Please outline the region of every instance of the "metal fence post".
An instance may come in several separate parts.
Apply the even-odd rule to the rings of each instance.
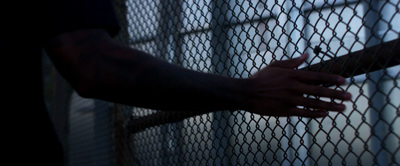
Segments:
[[[292,150],[288,151],[288,157],[289,161],[283,163],[286,165],[310,165],[308,156],[309,144],[310,137],[306,130],[308,118],[289,117],[287,122],[291,124],[285,129],[289,135],[288,138],[289,145],[292,146]],[[301,11],[301,7],[305,0],[287,0],[286,3],[285,10],[288,14],[286,28],[290,35],[288,38],[288,42],[289,44],[286,50],[289,57],[296,57],[301,54],[305,52],[306,42],[304,39],[305,19],[303,15],[303,11]],[[289,149],[291,147],[285,147]],[[286,143],[282,145],[287,145]]]
[[[111,162],[112,142],[112,122],[112,104],[104,101],[98,100],[94,100],[94,110],[93,108],[94,116],[94,137],[95,141],[94,144],[93,161],[95,166],[106,166],[111,165],[112,161]]]
[[[212,54],[212,66],[214,70],[213,72],[216,74],[227,76],[229,67],[229,56],[228,47],[226,42],[229,41],[228,34],[228,28],[225,26],[228,22],[227,18],[228,8],[229,1],[223,0],[217,0],[211,2],[212,17],[211,22],[211,30],[212,32],[211,45],[213,53]],[[229,123],[229,117],[231,113],[227,111],[218,111],[218,112],[213,113],[212,127],[213,135],[212,145],[213,143],[212,155],[214,159],[214,165],[230,165],[230,157],[228,157],[231,150],[228,149],[230,142],[231,129]]]
[[[385,103],[385,94],[382,93],[383,87],[383,80],[384,74],[382,70],[367,74],[369,95],[370,96],[369,103],[369,109],[371,129],[371,139],[370,141],[372,148],[371,148],[375,158],[374,161],[377,165],[388,165],[388,161],[390,160],[390,156],[387,151],[385,151],[386,146],[385,141],[385,136],[389,134],[389,126],[382,122],[389,118],[387,117],[387,112],[384,107]],[[365,45],[366,47],[376,45],[380,43],[383,39],[379,32],[383,29],[380,25],[381,5],[380,0],[368,0],[364,2],[364,9],[365,14],[364,21],[366,28],[366,38],[367,40]]]
[[[164,0],[160,2],[159,10],[161,15],[160,26],[157,33],[160,41],[162,41],[160,46],[158,45],[160,52],[160,56],[166,60],[178,65],[181,65],[180,59],[182,46],[182,41],[180,38],[179,34],[181,26],[181,20],[180,16],[182,9],[182,0]],[[160,141],[162,145],[161,161],[162,165],[171,165],[171,163],[180,163],[173,160],[178,160],[181,158],[173,158],[174,154],[178,153],[179,156],[181,156],[179,149],[180,141],[180,133],[182,122],[176,122],[178,123],[166,124],[161,126],[160,131],[161,129]]]

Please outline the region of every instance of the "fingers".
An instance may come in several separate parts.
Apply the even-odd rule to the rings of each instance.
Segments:
[[[269,109],[271,111],[262,111],[256,107],[255,111],[264,115],[291,116],[311,117],[313,118],[324,117],[328,115],[328,111],[326,110],[341,112],[346,109],[345,105],[321,100],[319,98],[321,97],[341,100],[344,101],[351,99],[351,94],[344,91],[327,88],[319,85],[324,84],[337,85],[341,85],[345,83],[345,78],[338,75],[298,70],[292,70],[303,63],[309,55],[305,54],[297,58],[281,61],[274,62],[265,69],[259,72],[255,79],[262,87],[269,87],[269,89],[280,90],[281,92],[276,94],[284,94],[284,97],[277,96],[273,97],[276,93],[270,93],[262,100],[267,103],[269,103],[264,106],[259,107]],[[304,97],[303,94],[316,96],[318,99]],[[271,97],[274,101],[273,103],[269,102]],[[275,103],[279,106],[271,106]],[[304,107],[304,109],[296,107],[298,106]]]
[[[317,72],[313,72],[296,70],[296,76],[297,78],[307,82],[318,83],[329,83],[333,84],[338,85],[345,83],[345,78],[341,77],[341,76],[323,73]],[[298,67],[303,63],[305,62],[308,57],[308,53],[306,53],[299,56],[301,57],[285,60],[272,62],[269,66],[270,67],[278,67],[282,68],[291,69]]]
[[[299,97],[294,100],[295,105],[303,106],[306,108],[312,109],[315,110],[326,110],[340,112],[344,111],[346,108],[344,104],[340,104],[332,102],[329,102],[323,101],[319,99],[309,98],[303,97]]]
[[[298,85],[299,87],[297,93],[310,95],[322,97],[332,98],[341,100],[346,101],[350,100],[352,97],[351,93],[328,88],[320,86],[316,86],[312,85],[302,84],[303,85]]]
[[[308,58],[308,54],[306,53],[307,54],[302,54],[300,57],[292,59],[287,60],[277,61],[274,62],[269,65],[271,67],[276,67],[287,68],[291,69],[295,68],[299,66]]]
[[[313,83],[321,84],[324,83],[329,84],[340,85],[345,83],[345,78],[337,75],[327,74],[326,73],[314,72],[296,70],[296,72],[295,76],[299,79],[306,82]],[[270,64],[269,67],[277,67],[289,69],[292,69],[297,67],[304,63],[308,57],[308,53],[304,53],[300,57],[292,59],[279,61],[276,61]]]
[[[302,106],[308,109],[302,109],[296,108],[296,112],[291,112],[297,116],[312,117],[322,117],[327,115],[327,111],[332,111],[341,112],[345,110],[346,108],[344,104],[340,104],[333,102],[329,102],[314,98],[305,97],[303,94],[315,96],[319,98],[323,97],[345,101],[351,100],[352,97],[350,93],[344,91],[332,89],[326,87],[313,85],[303,84],[298,84],[297,93],[302,95],[292,96],[290,100],[293,105],[298,106]]]
[[[296,116],[316,118],[323,117],[328,115],[328,111],[343,112],[346,108],[344,104],[339,104],[339,103],[323,101],[319,99],[314,98],[310,98],[298,95],[299,96],[292,97],[290,100],[293,106],[288,110],[290,114]],[[323,87],[318,87],[316,88],[311,86],[308,88],[299,88],[304,90],[308,94],[320,97],[326,97],[343,100],[351,100],[351,94],[347,92],[340,91],[327,88]],[[303,109],[296,107],[298,106],[304,107]]]
[[[294,74],[293,73],[294,77],[300,81],[307,83],[318,84],[327,84],[340,85],[344,84],[346,80],[344,77],[337,75],[323,73],[317,72],[313,72],[296,70]]]

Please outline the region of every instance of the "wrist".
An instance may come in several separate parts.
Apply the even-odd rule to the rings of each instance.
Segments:
[[[249,106],[249,103],[251,96],[250,90],[251,86],[253,80],[250,78],[247,78],[243,79],[234,79],[236,80],[232,81],[233,83],[231,86],[232,92],[227,95],[231,96],[231,105],[235,108],[232,110],[248,110]]]

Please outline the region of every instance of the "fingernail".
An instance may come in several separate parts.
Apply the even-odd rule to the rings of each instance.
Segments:
[[[342,77],[338,77],[338,82],[341,84],[345,84],[346,80],[346,78]]]
[[[348,92],[346,92],[343,96],[344,100],[351,100],[352,98],[352,94]]]
[[[339,105],[335,105],[335,108],[339,111],[344,111],[346,108],[346,106],[342,104],[337,104]]]
[[[305,53],[301,55],[301,59],[302,58],[306,59],[307,58],[309,54],[307,53]]]

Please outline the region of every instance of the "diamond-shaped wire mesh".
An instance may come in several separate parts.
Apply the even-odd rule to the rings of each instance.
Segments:
[[[333,113],[323,119],[293,118],[280,118],[255,115],[241,110],[231,113],[223,111],[201,115],[185,115],[183,120],[173,120],[180,115],[170,116],[166,113],[136,108],[127,109],[133,117],[128,120],[129,141],[130,148],[125,150],[127,155],[124,159],[135,159],[133,164],[144,165],[336,165],[400,165],[400,119],[399,54],[392,45],[383,44],[394,40],[397,47],[400,30],[400,4],[399,0],[379,1],[331,0],[278,0],[274,1],[258,0],[225,0],[181,1],[164,0],[154,1],[118,0],[117,7],[125,11],[119,15],[124,24],[125,32],[119,39],[120,41],[173,63],[190,69],[232,77],[245,78],[273,61],[296,57],[305,52],[313,55],[301,69],[340,74],[348,78],[348,84],[337,88],[345,89],[353,94],[353,99],[347,103],[347,111],[341,114]],[[139,119],[151,115],[156,115],[145,123],[134,123]],[[390,55],[385,57],[379,52],[385,49]],[[359,56],[351,56],[357,51]],[[366,49],[376,45],[373,49]]]
[[[306,64],[302,65],[299,69],[339,74],[348,78],[347,84],[336,88],[344,89],[352,93],[353,97],[350,102],[346,102],[347,110],[343,113],[331,113],[328,117],[321,119],[313,119],[295,117],[281,118],[252,114],[240,109],[234,112],[221,111],[200,115],[190,112],[180,114],[137,108],[85,99],[72,95],[70,117],[70,134],[69,163],[83,163],[87,165],[96,163],[96,158],[108,157],[107,162],[116,165],[360,165],[400,165],[400,50],[400,0],[394,0],[274,0],[114,0],[117,15],[123,28],[116,39],[120,42],[189,69],[231,77],[246,78],[274,61],[297,57],[301,54],[307,52],[311,55]],[[96,134],[103,134],[108,139],[100,140],[83,134],[88,132],[78,130],[80,119],[73,114],[86,109],[90,111],[96,110],[94,114],[86,113],[91,125],[100,125],[100,128],[87,126]],[[90,153],[92,160],[85,163],[80,161],[88,158],[71,154],[86,154],[85,148],[93,148],[98,153]],[[94,139],[94,145],[71,145],[75,141],[79,141],[83,139]],[[99,147],[107,143],[108,154],[100,154]],[[113,112],[108,117],[104,111]]]

